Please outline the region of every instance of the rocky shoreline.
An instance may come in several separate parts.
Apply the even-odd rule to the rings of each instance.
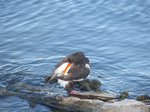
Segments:
[[[71,94],[68,96],[58,96],[50,95],[52,96],[47,96],[42,92],[40,92],[44,89],[39,87],[39,88],[25,84],[19,84],[11,85],[5,88],[1,87],[0,88],[0,97],[7,96],[17,96],[24,99],[28,100],[31,106],[32,107],[33,107],[37,104],[40,104],[52,107],[59,109],[63,111],[74,112],[150,112],[149,107],[150,109],[150,103],[149,96],[145,95],[143,96],[139,96],[138,101],[131,99],[125,99],[128,94],[127,92],[124,92],[119,96],[105,92],[101,91],[98,87],[102,84],[101,83],[97,81],[93,81],[87,80],[82,84],[89,85],[88,87],[86,86],[88,89],[87,92],[82,92],[78,94],[74,95],[75,94]],[[88,91],[89,89],[93,89],[96,91],[94,92],[90,92]],[[77,84],[82,86],[84,86],[81,84]],[[22,90],[26,90],[27,91],[22,91]]]

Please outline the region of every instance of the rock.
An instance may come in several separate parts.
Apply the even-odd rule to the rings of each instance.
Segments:
[[[149,105],[150,108],[150,99],[148,100],[141,101],[147,105]]]
[[[100,91],[102,90],[99,89],[102,84],[99,80],[91,80],[93,85],[93,90]]]
[[[148,95],[144,94],[145,95],[141,95],[137,97],[136,98],[137,101],[149,100],[150,98]]]
[[[144,95],[140,95],[136,97],[137,102],[138,101],[141,101],[147,105],[148,105],[148,106],[150,110],[150,96],[146,94],[142,94]],[[149,110],[149,112],[150,112],[150,111]]]
[[[129,93],[127,91],[123,91],[121,95],[119,97],[120,101],[121,100],[125,99],[128,95]]]
[[[0,88],[0,97],[7,96],[17,96],[24,99],[28,100],[30,102],[30,106],[33,107],[37,104],[40,104],[53,107],[62,110],[60,111],[69,112],[92,112],[94,108],[98,108],[96,107],[104,105],[105,102],[104,102],[100,100],[92,99],[81,99],[77,97],[69,96],[65,97],[67,96],[57,97],[59,96],[48,96],[48,97],[43,94],[44,93],[38,92],[40,93],[36,92],[30,93],[15,91],[7,90],[5,88],[1,87]]]
[[[117,96],[116,94],[113,94],[105,92],[81,92],[77,94],[71,94],[69,95],[73,96],[83,99],[97,99],[105,101],[108,101],[113,99],[117,99],[118,101]]]
[[[14,91],[15,88],[18,90],[16,87],[18,85],[15,85],[14,89],[10,90],[11,89],[7,90],[5,88],[1,87],[0,88],[0,97],[7,96],[17,96],[24,99],[28,100],[30,102],[30,106],[33,107],[37,104],[40,104],[53,107],[62,110],[60,111],[71,112],[149,112],[149,107],[147,106],[143,103],[138,101],[132,100],[124,100],[113,103],[105,102],[103,101],[107,101],[106,99],[116,100],[116,95],[108,93],[98,92],[90,92],[80,93],[81,98],[73,96],[54,96],[52,95],[48,96],[46,95],[42,92],[40,92],[40,88],[38,88],[39,93],[38,91],[34,92],[36,90],[32,86],[33,90],[31,93],[27,92]],[[32,90],[28,85],[23,85],[23,89],[27,89]],[[84,96],[88,97],[86,98],[82,97]],[[42,87],[41,90],[42,91],[43,91]],[[19,88],[20,90],[21,88],[21,87]],[[100,100],[101,99],[103,100]]]
[[[84,80],[79,82],[75,82],[75,88],[78,88],[83,91],[89,91],[93,90],[94,91],[102,91],[100,90],[101,82],[97,80],[92,80],[86,79]]]
[[[105,102],[101,101],[102,100],[88,99],[82,99],[75,97],[67,97],[65,98],[65,97],[61,99],[63,100],[58,99],[60,100],[59,105],[62,105],[63,109],[64,107],[65,112],[67,111],[71,112],[69,111],[73,112],[71,111],[78,112],[92,112],[95,108],[103,106]]]
[[[113,103],[105,103],[102,107],[100,106],[101,107],[93,112],[149,112],[149,107],[144,104],[144,103],[138,101],[126,99],[124,100]]]

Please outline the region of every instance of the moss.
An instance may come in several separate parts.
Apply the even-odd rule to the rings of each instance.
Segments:
[[[127,91],[123,91],[121,95],[119,97],[120,100],[122,100],[126,98],[129,94]]]
[[[93,88],[92,86],[93,90],[98,90],[101,85],[102,85],[100,81],[96,80],[92,80],[92,82]]]
[[[127,96],[129,93],[126,91],[124,91],[121,93]]]
[[[141,101],[150,99],[150,96],[149,96],[146,94],[138,96],[136,98],[137,101]]]
[[[80,86],[79,89],[85,91],[89,91],[93,89],[91,87],[90,84],[86,83],[85,84]]]
[[[92,80],[86,79],[84,80],[79,82],[75,82],[75,88],[78,88],[83,91],[88,91],[92,90],[97,91],[101,91],[100,88],[101,82],[97,80]]]

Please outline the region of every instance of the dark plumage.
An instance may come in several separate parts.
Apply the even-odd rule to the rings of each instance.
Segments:
[[[78,93],[73,90],[74,86],[73,82],[76,81],[80,81],[84,79],[89,75],[90,71],[89,63],[89,59],[85,57],[85,55],[81,52],[77,52],[73,53],[63,58],[55,67],[51,74],[51,79],[49,81],[53,80],[54,78],[59,80],[57,81],[66,89],[68,93]]]

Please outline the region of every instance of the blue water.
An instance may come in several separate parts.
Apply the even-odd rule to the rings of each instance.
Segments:
[[[82,51],[90,60],[91,72],[88,78],[91,79],[99,79],[102,83],[101,89],[114,93],[119,94],[123,91],[128,91],[130,95],[130,98],[134,98],[140,94],[146,94],[150,95],[150,18],[150,0],[123,0],[119,1],[107,0],[87,0],[85,1],[79,0],[25,0],[1,0],[0,3],[0,78],[0,86],[6,86],[18,82],[36,85],[41,85],[44,77],[48,76],[56,63],[65,56],[76,51]],[[10,102],[10,104],[4,103],[6,105],[0,106],[0,110],[5,112],[7,106],[12,109],[9,105],[13,106],[14,102]],[[1,101],[10,100],[11,96],[7,98],[1,99]],[[40,105],[38,108],[41,112],[44,107]],[[15,111],[20,111],[15,107],[14,107]],[[24,106],[26,109],[27,105],[25,102]],[[35,110],[31,109],[31,111],[36,111],[36,107]],[[19,98],[17,102],[21,102]]]

